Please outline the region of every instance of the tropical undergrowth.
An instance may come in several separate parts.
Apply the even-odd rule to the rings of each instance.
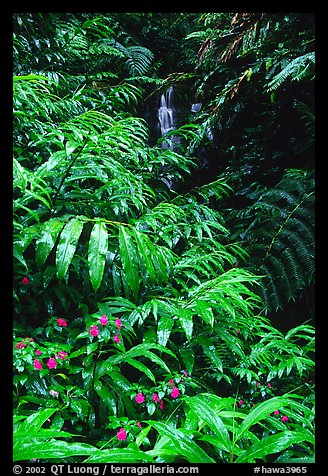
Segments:
[[[192,172],[197,162],[190,145],[200,138],[194,124],[184,125],[173,132],[182,138],[177,151],[149,144],[147,123],[134,113],[150,82],[151,52],[140,47],[133,50],[130,37],[126,44],[115,42],[111,26],[102,17],[87,18],[79,30],[73,19],[64,36],[57,32],[58,47],[65,40],[70,46],[59,61],[72,71],[55,75],[33,69],[33,57],[26,57],[25,69],[14,76],[14,369],[14,457],[15,461],[90,462],[200,463],[273,461],[282,462],[310,462],[314,456],[314,395],[310,378],[314,365],[314,329],[307,321],[284,333],[275,328],[264,314],[264,304],[257,291],[263,276],[243,266],[250,254],[228,227],[223,212],[212,205],[234,192],[224,177],[184,194],[174,193],[166,184],[166,179],[179,181]],[[104,61],[104,48],[112,58],[113,75],[127,68],[123,79],[106,83],[106,95],[85,77],[78,82],[73,66],[88,49],[90,38],[107,35],[105,44],[95,41],[85,64]],[[249,237],[253,226],[251,210],[247,216]]]

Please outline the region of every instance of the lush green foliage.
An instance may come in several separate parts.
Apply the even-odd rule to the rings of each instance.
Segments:
[[[148,124],[137,112],[147,96],[174,82],[191,81],[190,71],[160,79],[158,59],[131,28],[131,18],[143,25],[145,37],[157,31],[159,45],[165,45],[156,14],[123,14],[121,21],[115,14],[39,14],[15,14],[14,57],[14,306],[14,460],[35,460],[59,462],[186,462],[195,463],[275,461],[282,462],[312,462],[314,457],[314,390],[310,379],[314,366],[314,329],[307,317],[284,333],[273,325],[265,311],[269,306],[261,294],[275,307],[283,306],[284,299],[294,298],[313,278],[313,179],[310,171],[290,169],[273,188],[256,183],[246,191],[253,203],[244,208],[228,207],[234,195],[243,194],[242,175],[228,165],[226,173],[179,194],[165,184],[182,183],[198,168],[198,151],[208,143],[208,126],[217,134],[229,112],[229,107],[242,84],[260,70],[261,57],[252,72],[246,68],[224,85],[217,83],[215,97],[207,97],[205,110],[168,134],[180,137],[179,151],[161,147],[163,137],[150,147]],[[182,27],[183,15],[177,14],[175,27],[198,45],[185,69],[195,66],[195,89],[210,95],[210,84],[223,71],[228,75],[227,64],[243,42],[243,55],[267,55],[268,32],[257,33],[258,19],[223,49],[214,67],[212,60],[225,29],[212,26],[237,20],[229,14],[190,14],[188,26]],[[312,71],[313,56],[307,52],[285,65],[279,52],[266,83],[266,94],[277,91],[289,80],[306,81]],[[306,128],[313,132],[310,111],[303,102],[301,117]],[[197,18],[202,31],[191,31]],[[274,32],[281,27],[277,19]]]

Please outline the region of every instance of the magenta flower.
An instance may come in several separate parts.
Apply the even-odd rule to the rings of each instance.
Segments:
[[[256,382],[256,387],[259,387],[260,386],[260,382]]]
[[[281,413],[278,411],[280,410],[276,410],[272,413],[277,414]]]
[[[21,349],[26,347],[27,345],[27,344],[21,341],[22,342],[17,343],[14,347],[15,348]]]
[[[241,333],[240,332],[239,329],[235,329],[235,331],[237,335]]]
[[[267,384],[268,388],[272,388],[271,384],[269,383]]]
[[[35,359],[33,362],[34,368],[38,370],[41,370],[42,368],[42,364],[39,360]]]
[[[142,429],[142,424],[139,422],[137,422],[137,426]]]
[[[239,401],[239,405],[242,406],[243,405],[243,401],[241,398]]]
[[[122,326],[122,322],[118,317],[115,321],[115,325],[119,330]]]
[[[121,428],[116,434],[118,439],[121,440],[125,440],[127,436],[127,434],[124,428]]]
[[[118,343],[116,344],[120,343],[120,341],[119,334],[116,334],[113,339],[115,343]]]
[[[159,393],[153,393],[152,398],[152,400],[156,403],[160,401],[158,394]]]
[[[171,393],[171,397],[173,398],[177,398],[179,396],[180,392],[178,388],[178,387],[175,386],[172,390]]]
[[[181,371],[185,378],[186,376],[186,378],[189,377],[188,373],[184,370]]]
[[[58,326],[63,327],[67,327],[67,323],[65,319],[59,318],[58,317],[57,322]]]
[[[66,358],[68,355],[68,353],[64,351],[59,351],[56,355],[57,358],[62,360],[66,360]]]
[[[36,355],[40,355],[43,353],[38,349],[35,351]]]
[[[93,336],[98,336],[100,332],[98,326],[94,325],[92,325],[88,330],[89,334]]]
[[[59,393],[56,391],[51,389],[49,392],[50,395],[54,397],[58,397]]]
[[[103,315],[100,319],[99,321],[101,325],[106,325],[108,323],[108,319],[106,315]]]
[[[159,406],[160,410],[164,410],[164,400],[161,399],[159,402],[160,403]]]
[[[285,422],[289,420],[288,416],[284,415],[281,419],[282,422]]]
[[[21,281],[21,282],[23,285],[27,285],[29,284],[29,280],[25,275]]]
[[[168,386],[172,388],[173,388],[175,384],[173,380],[174,379],[170,379],[168,382]]]
[[[47,365],[49,369],[53,369],[56,368],[57,364],[57,362],[54,358],[50,358],[47,363]]]
[[[144,402],[145,398],[142,393],[139,392],[136,396],[135,399],[137,402],[138,403],[140,404]]]

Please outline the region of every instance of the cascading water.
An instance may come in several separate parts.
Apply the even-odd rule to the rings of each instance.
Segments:
[[[173,86],[172,86],[161,95],[160,101],[160,105],[158,111],[158,117],[161,136],[164,137],[168,132],[172,131],[175,127],[175,111],[173,107]],[[179,141],[178,140],[177,136],[170,136],[169,141],[162,141],[162,147],[164,148],[175,149]]]

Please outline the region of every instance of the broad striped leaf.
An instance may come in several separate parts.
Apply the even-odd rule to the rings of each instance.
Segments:
[[[42,426],[45,422],[53,413],[58,410],[55,408],[47,408],[42,410],[27,417],[25,421],[19,426],[14,434],[18,436],[26,434],[30,432],[37,432]]]
[[[170,335],[174,322],[173,318],[170,316],[165,315],[160,318],[160,319],[158,323],[157,330],[158,343],[161,345],[166,346],[167,341]]]
[[[153,284],[156,282],[156,276],[154,267],[151,256],[154,251],[154,245],[150,241],[148,237],[144,236],[140,232],[135,229],[134,234],[138,248],[139,254],[139,259],[141,262],[141,266],[144,267],[146,272],[143,273],[144,280],[148,273],[150,283]]]
[[[156,383],[156,379],[155,379],[154,375],[148,367],[142,363],[136,360],[132,359],[127,359],[126,362],[132,366],[133,366],[139,370],[139,371],[144,373],[147,377],[155,383]]]
[[[169,425],[163,422],[149,420],[145,422],[152,426],[163,436],[167,436],[171,442],[175,449],[177,455],[182,455],[188,462],[193,463],[215,463],[215,460],[213,459],[199,446],[188,436],[180,430],[176,428],[173,428]]]
[[[261,403],[256,405],[246,417],[240,426],[236,433],[236,441],[242,437],[244,433],[248,430],[249,427],[255,424],[263,418],[267,418],[268,414],[289,404],[288,398],[277,396],[279,397],[274,397]]]
[[[73,456],[79,456],[81,455],[88,456],[99,449],[90,445],[82,443],[69,443],[65,441],[52,439],[46,442],[31,441],[23,443],[14,448],[14,461],[29,460],[33,458],[40,459],[61,459]]]
[[[117,409],[116,400],[112,392],[104,385],[103,385],[101,381],[97,380],[95,383],[94,388],[97,393],[101,399],[107,406],[113,415],[116,416],[117,414]]]
[[[129,287],[132,291],[134,296],[136,297],[138,293],[139,289],[140,279],[139,274],[137,254],[138,252],[136,247],[131,236],[125,228],[125,226],[120,226],[119,233],[119,243],[121,259],[124,272],[124,276]]]
[[[88,253],[88,259],[90,280],[94,291],[97,292],[101,283],[104,271],[106,257],[106,253],[108,249],[108,233],[104,222],[96,222],[93,227],[91,233],[89,242]]]
[[[312,433],[307,430],[299,430],[291,431],[287,430],[267,437],[257,442],[248,448],[236,459],[235,463],[252,463],[256,459],[264,459],[267,455],[281,452],[293,444],[297,444],[306,441],[314,444]]]
[[[179,322],[187,337],[188,341],[191,339],[193,331],[193,324],[192,311],[191,309],[183,308],[179,308],[177,314]]]
[[[116,449],[107,449],[101,450],[97,449],[92,455],[83,462],[84,463],[90,462],[95,463],[129,463],[144,462],[148,463],[150,462],[154,462],[154,459],[149,455],[147,453],[137,449],[129,448],[118,448]]]
[[[36,251],[35,255],[38,266],[42,266],[48,257],[51,251],[55,245],[57,238],[64,226],[64,222],[57,218],[53,218],[46,222],[44,226],[40,237],[36,241]]]
[[[207,423],[212,431],[214,431],[219,438],[220,442],[220,448],[221,448],[229,452],[231,451],[231,442],[229,433],[226,427],[213,406],[211,401],[208,401],[205,396],[199,395],[201,396],[189,397],[184,399],[189,407],[196,413],[199,418]]]
[[[63,279],[66,275],[74,254],[75,253],[79,238],[83,228],[83,222],[78,219],[79,218],[74,218],[66,225],[61,233],[56,253],[56,263],[57,275],[58,279]]]

